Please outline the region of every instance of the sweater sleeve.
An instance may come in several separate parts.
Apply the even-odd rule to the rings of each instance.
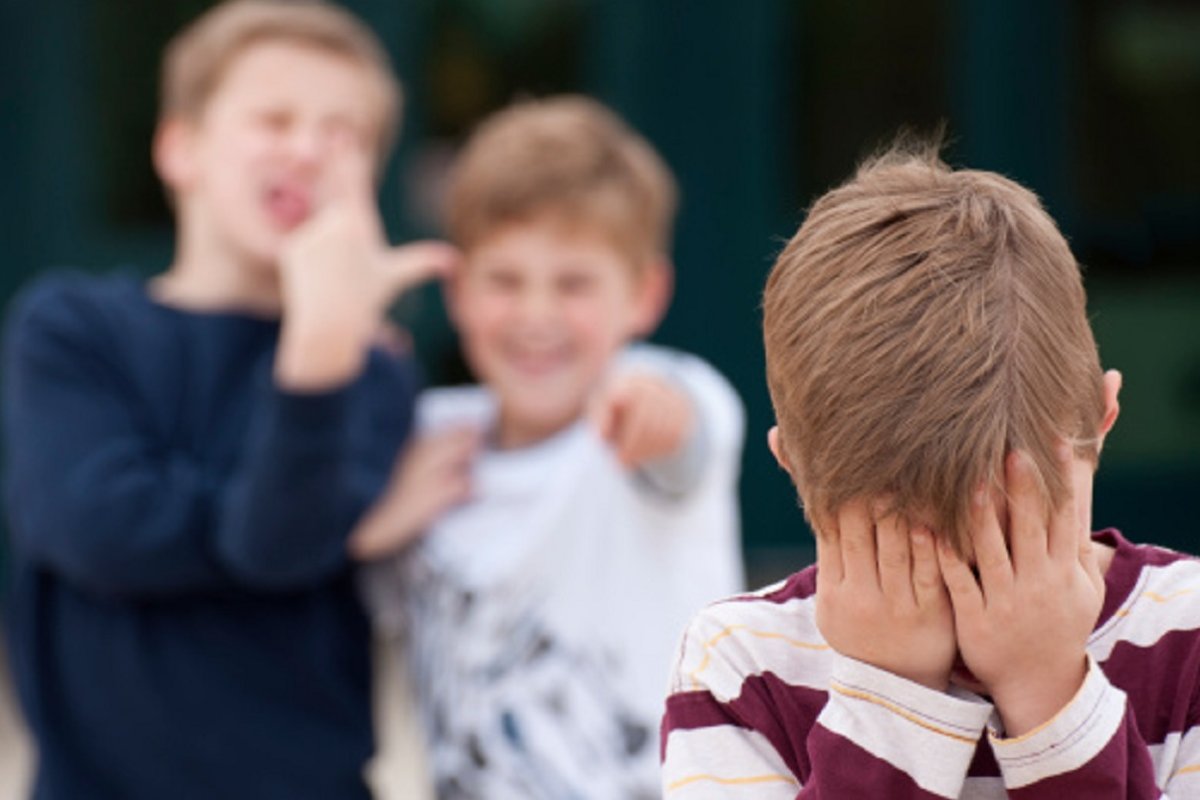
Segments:
[[[86,590],[115,595],[165,595],[230,588],[279,589],[302,587],[345,566],[344,535],[369,498],[368,481],[349,459],[346,420],[351,408],[347,391],[311,396],[287,395],[265,384],[254,401],[255,424],[233,474],[216,474],[183,449],[167,447],[151,434],[128,373],[120,368],[87,306],[57,289],[41,287],[14,310],[5,343],[4,404],[8,464],[7,487],[15,548],[30,560]]]
[[[222,564],[243,583],[256,588],[284,589],[308,586],[345,567],[347,560],[345,539],[370,497],[363,481],[356,483],[355,455],[349,435],[352,400],[347,389],[308,395],[281,393],[265,377],[254,398],[259,402],[238,469],[219,490],[212,536],[215,553]]]
[[[959,797],[978,741],[992,708],[977,698],[936,692],[860,662],[826,653],[833,660],[826,701],[814,723],[795,712],[821,693],[793,675],[785,683],[778,674],[797,668],[764,671],[756,675],[735,663],[755,646],[755,638],[780,638],[769,631],[753,631],[741,624],[706,631],[703,623],[693,625],[686,636],[668,700],[662,728],[664,797],[671,798],[798,798],[809,800],[855,797],[886,797],[898,800]],[[808,769],[801,777],[798,756],[788,754],[787,744],[796,736],[803,742]],[[721,643],[745,637],[744,645]],[[811,684],[823,683],[822,676],[813,674]]]
[[[1095,661],[1089,657],[1089,668],[1083,685],[1068,705],[1046,723],[1021,737],[1002,738],[994,732],[989,737],[1009,795],[1013,800],[1058,800],[1064,797],[1112,798],[1150,800],[1166,797],[1156,784],[1154,765],[1124,692],[1112,685]]]

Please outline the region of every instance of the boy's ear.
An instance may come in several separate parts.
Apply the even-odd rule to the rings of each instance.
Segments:
[[[770,428],[767,435],[767,441],[769,449],[782,469],[792,476],[792,470],[782,450],[779,438],[779,430],[777,425]]]
[[[193,126],[182,118],[172,117],[160,121],[155,131],[152,146],[152,158],[155,169],[160,179],[169,190],[176,191],[186,187],[192,180],[194,172],[193,135]]]
[[[1107,370],[1103,376],[1103,383],[1105,410],[1098,434],[1102,442],[1115,423],[1118,416],[1120,407],[1118,397],[1124,378],[1118,370]]]
[[[639,278],[636,288],[634,326],[633,335],[640,337],[647,336],[655,330],[665,315],[673,295],[674,285],[674,272],[672,264],[666,257],[660,257],[647,264]]]

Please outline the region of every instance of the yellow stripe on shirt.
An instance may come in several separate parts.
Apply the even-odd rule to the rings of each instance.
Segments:
[[[799,785],[798,781],[790,775],[778,774],[772,774],[734,778],[723,777],[710,774],[697,774],[684,777],[673,782],[665,788],[668,793],[694,783],[703,781],[716,783],[722,785],[750,785],[768,783],[786,783],[797,786]]]

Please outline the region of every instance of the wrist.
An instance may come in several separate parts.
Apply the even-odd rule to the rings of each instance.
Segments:
[[[944,692],[948,691],[950,684],[948,673],[940,675],[929,674],[923,675],[914,675],[908,678],[912,681],[935,691]]]
[[[1088,662],[1085,656],[1065,666],[1039,665],[1037,669],[1022,673],[1023,680],[1015,680],[1011,685],[997,687],[990,692],[1005,729],[1005,736],[1009,738],[1020,737],[1041,726],[1053,718],[1072,701],[1083,685],[1087,675]]]
[[[337,330],[334,326],[313,324],[285,318],[275,359],[274,372],[277,385],[288,391],[328,391],[347,385],[357,378],[364,368],[368,351],[368,341],[356,331],[349,329]]]
[[[352,560],[361,562],[374,560],[391,555],[401,549],[415,538],[420,529],[413,521],[401,516],[389,516],[387,506],[368,511],[367,516],[353,532],[347,541],[347,552]]]

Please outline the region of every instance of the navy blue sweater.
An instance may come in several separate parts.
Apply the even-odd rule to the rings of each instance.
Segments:
[[[153,302],[136,279],[59,276],[35,284],[12,308],[4,350],[4,421],[7,450],[6,489],[13,561],[8,627],[18,691],[40,751],[36,798],[174,798],[351,798],[368,796],[361,771],[373,748],[369,702],[368,628],[345,555],[345,536],[384,482],[410,424],[415,381],[412,361],[375,351],[363,376],[344,390],[306,396],[280,392],[271,380],[279,323],[235,314],[182,312]]]

